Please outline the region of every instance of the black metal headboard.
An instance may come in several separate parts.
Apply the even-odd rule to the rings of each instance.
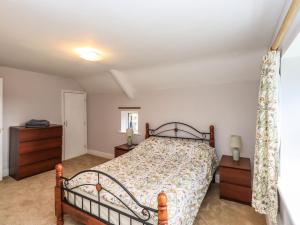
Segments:
[[[145,137],[146,139],[150,137],[151,136],[161,137],[174,138],[189,139],[198,140],[209,143],[210,147],[215,147],[214,131],[214,127],[212,124],[209,128],[209,132],[204,132],[200,131],[193,127],[187,124],[180,122],[169,122],[162,125],[155,129],[150,129],[149,124],[150,123],[146,123],[146,132]]]

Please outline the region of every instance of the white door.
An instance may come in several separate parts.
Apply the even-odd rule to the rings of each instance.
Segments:
[[[86,105],[86,93],[82,92],[73,92],[63,91],[63,108],[64,130],[64,160],[68,159],[82,155],[87,153],[87,140]]]
[[[3,78],[0,78],[0,181],[2,180],[3,176],[3,161],[2,157],[3,153]]]

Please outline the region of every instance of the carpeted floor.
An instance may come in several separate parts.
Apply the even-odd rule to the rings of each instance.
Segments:
[[[54,225],[56,220],[54,214],[54,186],[55,182],[54,177],[55,172],[53,170],[35,176],[24,179],[20,181],[16,181],[9,177],[4,178],[3,182],[0,182],[0,225]],[[219,199],[218,192],[218,185],[214,184],[209,190],[203,202],[194,225],[266,225],[264,216],[256,213],[251,207],[233,202]],[[65,168],[64,175],[69,176],[83,169],[86,169],[107,161],[106,159],[89,155],[85,155],[80,157],[68,160],[63,163]],[[78,224],[66,215],[65,217],[65,225]]]

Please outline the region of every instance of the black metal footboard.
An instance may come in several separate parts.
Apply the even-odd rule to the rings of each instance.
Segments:
[[[95,218],[105,224],[111,225],[116,224],[120,225],[123,224],[129,225],[136,224],[151,225],[155,224],[150,222],[151,218],[156,217],[157,219],[158,210],[142,205],[129,191],[126,187],[113,177],[106,173],[100,171],[94,170],[84,170],[69,178],[61,176],[62,182],[61,188],[62,192],[62,201],[67,204],[80,210]],[[119,197],[117,193],[114,193],[109,190],[108,187],[104,187],[101,183],[101,178],[106,177],[121,188],[130,198],[140,211],[138,211],[127,204]],[[97,193],[97,197],[92,198],[88,196],[83,193],[78,191],[80,187],[84,187],[85,186],[94,187]],[[115,207],[112,206],[105,201],[101,200],[101,192],[105,192],[112,196],[119,204]],[[95,176],[92,183],[81,183],[75,180],[79,176],[85,173],[89,173],[89,175]]]

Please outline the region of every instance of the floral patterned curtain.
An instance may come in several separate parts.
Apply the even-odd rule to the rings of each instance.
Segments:
[[[260,213],[268,215],[272,222],[276,223],[276,219],[278,210],[278,205],[277,186],[279,167],[279,149],[278,126],[278,104],[279,90],[278,90],[280,75],[279,73],[280,69],[280,52],[276,51],[269,51],[265,57],[264,55],[260,79],[256,128],[256,139],[254,163],[253,190],[252,199],[252,206]]]

